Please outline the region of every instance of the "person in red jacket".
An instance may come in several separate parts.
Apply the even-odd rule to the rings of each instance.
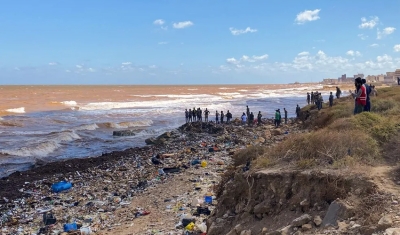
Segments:
[[[352,95],[355,99],[355,105],[354,114],[356,114],[361,113],[366,105],[367,101],[367,93],[366,88],[363,84],[362,81],[363,80],[359,77],[355,79],[356,93]]]

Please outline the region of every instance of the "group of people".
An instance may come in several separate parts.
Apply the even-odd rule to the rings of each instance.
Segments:
[[[198,122],[203,122],[203,114],[204,116],[204,121],[209,123],[209,117],[210,111],[206,108],[204,111],[199,108],[188,109],[190,110],[185,109],[185,113],[186,123],[200,121]],[[246,106],[246,111],[241,116],[241,123],[251,125],[257,124],[258,125],[262,124],[262,118],[263,116],[260,110],[258,113],[256,118],[252,111],[251,113],[249,106]],[[222,123],[230,123],[232,119],[232,113],[228,110],[226,114],[222,111],[218,112],[217,110],[215,113],[215,123],[219,124]],[[280,109],[276,109],[274,123],[276,127],[280,127],[282,117],[281,116]],[[284,108],[284,116],[285,124],[287,124],[288,118],[288,114],[286,108]],[[297,116],[299,116],[300,108],[297,104],[296,111]],[[226,117],[226,122],[225,120]]]
[[[358,76],[355,80],[355,88],[354,94],[350,89],[350,92],[355,100],[355,103],[354,114],[357,114],[363,112],[370,112],[371,110],[371,102],[370,97],[372,96],[376,96],[377,94],[377,90],[376,92],[375,86],[369,85],[366,83],[366,79],[363,79],[359,77]]]

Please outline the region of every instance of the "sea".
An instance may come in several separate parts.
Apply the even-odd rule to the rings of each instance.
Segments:
[[[146,138],[153,137],[174,129],[185,123],[185,110],[200,107],[203,111],[206,107],[210,112],[210,120],[214,120],[216,111],[229,111],[233,114],[233,118],[240,118],[241,114],[246,111],[246,105],[256,115],[260,110],[264,118],[272,118],[276,109],[287,108],[289,117],[295,116],[295,108],[298,103],[301,107],[306,105],[306,92],[321,91],[326,102],[330,91],[335,91],[334,87],[327,89],[319,84],[292,84],[288,85],[203,85],[145,86],[123,85],[83,86],[0,86],[0,178],[17,171],[29,170],[37,161],[45,162],[58,161],[71,158],[94,157],[106,152],[144,146]],[[127,130],[134,130],[137,135],[126,137],[116,137],[112,134],[114,130]]]

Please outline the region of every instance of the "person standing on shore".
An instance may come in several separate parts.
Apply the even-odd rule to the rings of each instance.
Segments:
[[[300,116],[300,110],[301,110],[298,104],[297,103],[296,110],[296,117],[299,118]]]
[[[367,98],[366,101],[366,106],[365,106],[363,111],[370,112],[371,108],[370,96],[371,94],[371,87],[366,83],[366,79],[362,79],[362,82],[366,89]]]
[[[241,117],[242,123],[242,124],[246,124],[247,120],[247,117],[245,113],[243,113]]]
[[[364,108],[364,107],[366,104],[367,94],[365,86],[363,86],[362,81],[363,80],[359,77],[358,77],[355,79],[356,93],[352,94],[355,99],[355,104],[354,115],[363,112]]]
[[[247,104],[246,109],[246,114],[247,118],[248,118],[250,114],[250,110]],[[249,120],[248,119],[248,121],[249,121]]]
[[[330,92],[329,101],[329,107],[332,107],[333,105],[333,101],[334,97],[332,92]]]
[[[310,94],[311,93],[307,92],[307,102],[309,106],[311,99]]]
[[[225,116],[222,110],[221,112],[221,117],[220,115],[221,119],[221,125],[224,121],[224,116]]]
[[[249,116],[249,124],[252,125],[254,124],[254,115],[252,111]]]
[[[205,120],[205,122],[208,122],[208,118],[209,112],[207,108],[206,108],[204,112]]]
[[[315,96],[312,90],[311,95],[311,104],[315,104],[314,103]]]
[[[198,108],[197,115],[198,113],[198,121],[202,122],[202,112],[201,108]]]
[[[195,122],[196,121],[197,113],[195,107],[194,107],[192,111],[193,121]]]
[[[336,87],[336,95],[337,99],[339,99],[341,94],[342,94],[342,93],[339,87]]]
[[[216,124],[220,123],[219,122],[219,114],[217,110],[215,116],[216,114]]]
[[[227,123],[230,123],[231,118],[232,120],[232,115],[229,111],[228,109],[226,116],[227,118]]]
[[[286,108],[284,108],[284,114],[285,120],[285,124],[287,124],[288,117]]]
[[[188,115],[189,119],[189,120],[187,121],[192,122],[192,111],[193,110],[189,109],[188,113],[189,117]]]
[[[260,110],[257,117],[257,125],[261,125],[262,121],[261,122],[262,115]]]
[[[190,122],[189,121],[189,113],[187,109],[185,109],[185,115],[186,123]]]
[[[323,101],[322,93],[319,93],[318,96],[318,110],[321,110],[322,109]]]
[[[280,110],[278,110],[280,109],[276,110],[275,117],[275,127],[279,127],[281,118]]]

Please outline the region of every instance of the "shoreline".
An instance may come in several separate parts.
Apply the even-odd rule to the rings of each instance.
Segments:
[[[23,226],[26,233],[37,231],[42,225],[40,212],[50,207],[61,221],[57,227],[66,222],[62,215],[73,213],[80,214],[79,218],[84,215],[88,204],[101,200],[107,195],[108,206],[96,205],[97,211],[92,226],[97,232],[108,230],[106,224],[118,226],[120,218],[109,218],[107,223],[96,217],[125,208],[133,201],[147,196],[141,193],[155,190],[166,181],[166,190],[172,190],[176,185],[168,185],[169,181],[173,182],[176,177],[182,177],[184,183],[188,178],[199,166],[193,165],[193,159],[206,159],[210,165],[204,169],[209,173],[203,173],[214,182],[218,182],[218,175],[224,172],[225,167],[230,165],[229,160],[232,153],[249,145],[270,145],[287,137],[283,132],[296,126],[294,119],[289,119],[290,124],[282,125],[282,131],[272,126],[270,119],[264,119],[264,124],[259,126],[244,126],[233,123],[221,125],[216,125],[212,123],[197,123],[185,124],[166,135],[165,145],[153,145],[108,153],[93,158],[71,159],[60,162],[54,162],[23,172],[16,172],[0,180],[0,188],[5,189],[0,191],[0,211],[11,213],[9,208],[20,208],[15,211],[11,209],[13,215],[2,221],[10,231],[15,231],[19,226]],[[53,194],[49,188],[52,184],[62,180],[71,181],[74,185],[72,189],[60,194]],[[179,169],[177,173],[159,174],[160,166],[152,164],[151,159],[154,154],[160,154],[165,162],[161,169]],[[217,143],[222,150],[212,154],[208,148]],[[191,182],[185,183],[181,187],[191,187]],[[132,212],[137,209],[131,207]],[[106,234],[102,232],[94,234]],[[278,133],[272,135],[273,131]],[[171,230],[173,225],[169,225]]]

